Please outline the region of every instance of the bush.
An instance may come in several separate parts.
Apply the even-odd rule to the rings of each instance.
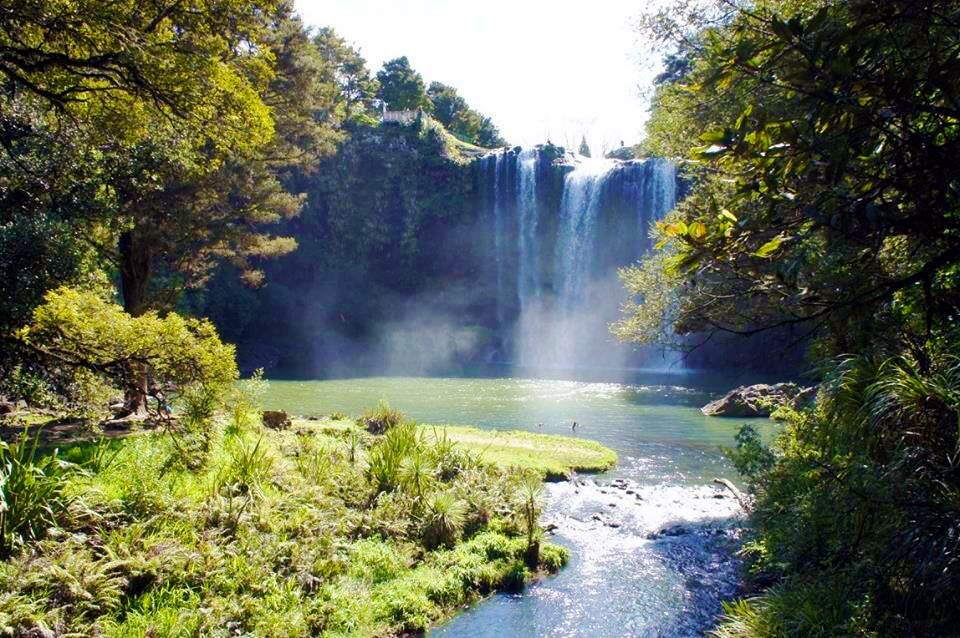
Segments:
[[[720,636],[831,635],[840,628],[844,635],[920,636],[950,635],[960,619],[955,601],[960,593],[960,557],[955,550],[960,518],[956,497],[960,490],[956,451],[960,446],[957,417],[960,412],[960,359],[949,353],[934,354],[925,365],[906,357],[879,362],[865,357],[843,359],[823,385],[815,408],[790,415],[785,429],[772,449],[764,448],[751,430],[745,429],[738,439],[739,448],[732,456],[753,486],[756,499],[752,514],[753,538],[749,544],[754,572],[780,583],[761,598],[728,609],[729,619]]]
[[[59,402],[53,388],[43,375],[35,371],[27,369],[18,364],[8,371],[0,381],[0,392],[13,400],[22,400],[32,407],[39,408],[51,408],[57,406]]]
[[[71,501],[65,490],[66,477],[76,466],[59,459],[56,451],[49,455],[37,457],[39,434],[31,441],[25,433],[14,443],[0,442],[0,555],[8,555],[12,549],[28,541],[41,538],[49,528],[56,528],[60,518]]]
[[[151,391],[159,398],[171,388],[182,392],[191,387],[201,387],[222,397],[231,389],[238,376],[233,346],[221,342],[213,325],[208,322],[171,313],[161,316],[153,312],[135,317],[129,315],[118,305],[107,301],[93,293],[61,288],[46,294],[44,303],[35,309],[30,323],[15,332],[17,340],[45,364],[45,374],[56,379],[59,387],[69,385],[69,371],[85,369],[101,377],[103,381],[136,393]]]
[[[558,545],[547,543],[540,547],[539,557],[541,567],[549,573],[553,573],[557,572],[565,566],[569,559],[569,553],[567,549]]]
[[[423,528],[422,537],[424,546],[428,549],[432,549],[455,544],[462,535],[465,516],[465,508],[463,503],[459,501],[448,492],[434,494],[428,498],[423,518]]]
[[[404,422],[404,416],[400,411],[390,408],[389,404],[382,400],[376,409],[367,409],[358,419],[358,423],[372,434],[379,435],[383,434]]]
[[[383,438],[370,448],[368,455],[368,462],[367,475],[377,493],[395,490],[403,484],[403,470],[408,457],[415,453],[422,442],[414,424],[396,425],[387,431]]]
[[[509,568],[503,576],[500,585],[503,590],[510,592],[518,592],[522,591],[527,581],[532,576],[525,563],[521,560],[516,560],[510,564]]]
[[[250,378],[238,382],[227,395],[224,403],[229,418],[227,432],[229,434],[236,434],[251,429],[260,422],[262,415],[262,409],[261,400],[269,385],[264,378],[264,372],[261,368],[254,371]]]

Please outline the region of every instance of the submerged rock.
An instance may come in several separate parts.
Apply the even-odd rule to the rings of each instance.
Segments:
[[[738,387],[719,399],[711,402],[700,409],[707,416],[744,417],[767,417],[780,406],[787,405],[795,407],[804,407],[815,397],[816,387],[803,388],[795,383],[778,383],[773,385],[761,384]]]
[[[660,531],[648,533],[645,537],[649,540],[656,540],[665,537],[674,537],[688,534],[690,531],[687,527],[678,524],[658,530]]]

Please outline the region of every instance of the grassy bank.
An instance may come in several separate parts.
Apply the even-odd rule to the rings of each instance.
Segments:
[[[249,423],[221,423],[202,434],[156,432],[97,443],[75,444],[59,452],[70,465],[50,464],[46,474],[59,476],[50,506],[57,516],[11,547],[0,567],[0,631],[13,636],[50,629],[57,635],[151,636],[290,635],[382,636],[421,632],[473,599],[496,590],[517,590],[538,573],[557,571],[566,561],[566,550],[540,541],[538,487],[543,473],[557,474],[572,468],[599,469],[613,463],[613,454],[594,444],[561,437],[480,431],[470,428],[397,425],[376,436],[347,419],[297,420],[287,430],[273,430]]]
[[[617,457],[614,451],[594,441],[579,438],[529,432],[517,430],[485,430],[467,426],[447,425],[419,425],[427,440],[432,442],[445,439],[453,443],[461,450],[474,456],[483,462],[505,469],[516,468],[534,471],[542,475],[548,480],[556,480],[564,478],[572,471],[589,473],[610,470],[616,463]],[[359,428],[356,421],[348,419],[334,420],[328,418],[314,421],[295,420],[299,427],[316,427],[322,430],[347,432]]]

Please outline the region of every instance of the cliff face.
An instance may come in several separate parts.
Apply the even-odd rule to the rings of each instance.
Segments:
[[[291,178],[308,199],[300,216],[286,222],[280,232],[296,237],[300,248],[290,256],[266,265],[267,284],[259,290],[242,289],[230,272],[221,272],[204,293],[190,299],[196,310],[214,319],[225,338],[236,343],[243,368],[265,367],[274,374],[316,375],[377,372],[438,373],[483,363],[512,364],[540,368],[664,366],[676,362],[664,360],[661,353],[638,352],[613,340],[607,326],[616,319],[624,296],[615,271],[650,250],[650,227],[676,204],[680,187],[673,163],[660,159],[633,160],[587,159],[551,145],[489,151],[461,143],[427,119],[413,124],[358,128],[335,156],[322,163],[312,175]]]

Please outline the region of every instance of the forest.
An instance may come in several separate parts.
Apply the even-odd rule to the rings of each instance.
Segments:
[[[637,10],[637,36],[658,66],[642,141],[601,154],[552,144],[513,145],[450,84],[424,76],[402,55],[376,69],[334,27],[306,25],[291,0],[9,0],[0,11],[0,631],[9,636],[472,636],[492,622],[501,635],[636,635],[760,638],[822,636],[903,637],[960,635],[960,268],[960,6],[949,0],[678,0]],[[810,400],[765,404],[752,419],[704,416],[698,408],[735,385],[774,379],[812,387]],[[626,565],[619,590],[588,580],[591,559]],[[515,618],[501,610],[505,600],[531,606]],[[626,550],[598,559],[597,543]],[[731,570],[710,580],[711,563]]]

